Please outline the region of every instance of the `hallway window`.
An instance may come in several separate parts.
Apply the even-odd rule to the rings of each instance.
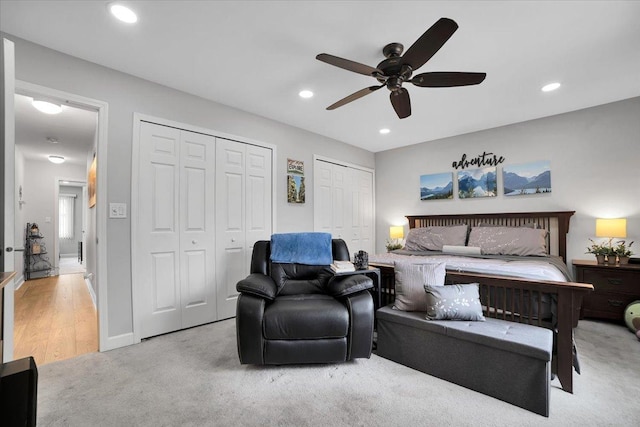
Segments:
[[[59,194],[59,239],[74,239],[74,209],[75,195]]]

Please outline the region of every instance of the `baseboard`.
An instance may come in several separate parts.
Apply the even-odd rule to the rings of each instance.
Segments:
[[[14,290],[16,291],[25,283],[24,276],[25,275],[21,275],[21,276],[15,279],[14,284]]]
[[[134,340],[133,333],[127,333],[116,336],[112,337],[108,337],[104,340],[105,342],[104,348],[100,348],[100,351],[106,351],[128,346],[134,344]]]
[[[97,311],[97,300],[90,277],[85,277],[84,280],[92,299],[94,307]]]

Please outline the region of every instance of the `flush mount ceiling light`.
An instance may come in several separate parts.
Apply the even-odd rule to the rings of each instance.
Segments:
[[[46,140],[50,143],[55,144],[59,143],[59,141],[55,138],[49,137],[48,136]]]
[[[114,3],[109,5],[109,9],[112,14],[119,20],[126,23],[132,24],[138,21],[137,15],[129,8],[121,4]]]
[[[33,99],[32,104],[35,108],[42,112],[46,114],[58,114],[62,112],[62,106],[58,104],[51,102],[37,99]]]
[[[553,82],[542,87],[541,90],[544,92],[548,92],[553,91],[557,89],[561,86],[561,84],[557,82]]]
[[[299,97],[307,99],[313,97],[313,92],[309,90],[303,90],[299,92]]]
[[[390,133],[390,129],[386,128],[383,128],[379,130],[379,133],[385,135],[383,134],[388,134]]]
[[[64,163],[65,159],[65,158],[61,156],[51,155],[47,157],[49,161],[55,164],[59,164]]]

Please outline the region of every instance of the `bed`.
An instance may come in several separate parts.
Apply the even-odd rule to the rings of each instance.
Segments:
[[[381,270],[381,295],[380,306],[391,304],[395,299],[395,261],[405,259],[415,260],[421,257],[446,263],[446,284],[479,282],[481,302],[485,316],[550,328],[554,333],[554,353],[552,369],[559,379],[563,390],[573,393],[573,368],[579,372],[573,341],[573,328],[577,327],[582,296],[593,289],[592,285],[573,282],[572,277],[566,266],[566,239],[573,210],[554,212],[494,213],[484,214],[422,215],[407,215],[411,237],[412,230],[467,225],[470,231],[465,243],[471,243],[471,232],[476,228],[476,236],[507,227],[511,230],[527,228],[541,230],[543,253],[538,256],[512,256],[458,253],[424,250],[397,250],[387,254],[369,255],[369,264]]]

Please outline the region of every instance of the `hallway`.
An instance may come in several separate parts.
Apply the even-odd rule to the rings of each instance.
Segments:
[[[86,353],[98,351],[97,314],[82,274],[68,274],[26,281],[15,293],[14,350],[14,360],[33,355],[38,365],[71,358]]]

